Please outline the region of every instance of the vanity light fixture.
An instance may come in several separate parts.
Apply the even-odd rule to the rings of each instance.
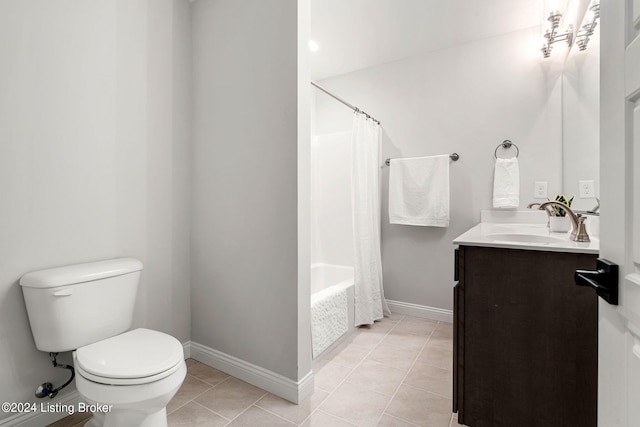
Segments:
[[[544,35],[545,41],[541,49],[544,58],[548,58],[550,56],[552,48],[552,44],[561,41],[566,41],[568,46],[571,46],[573,39],[573,28],[570,24],[566,31],[561,34],[558,33],[558,29],[563,15],[558,11],[552,11],[547,19],[550,24],[550,28],[547,29]]]
[[[586,23],[583,24],[579,30],[576,36],[576,43],[580,51],[584,51],[586,49],[591,37],[594,33],[600,14],[599,1],[594,1],[592,5],[589,7],[589,11],[587,16],[585,19]]]

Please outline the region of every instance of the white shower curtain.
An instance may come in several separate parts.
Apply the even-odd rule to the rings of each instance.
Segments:
[[[384,298],[380,241],[381,229],[380,208],[381,126],[361,113],[355,113],[351,142],[352,163],[351,168],[352,217],[354,240],[355,319],[355,326],[370,324],[390,313]]]

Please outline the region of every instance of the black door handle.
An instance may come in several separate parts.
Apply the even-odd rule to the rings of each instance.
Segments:
[[[597,270],[576,270],[574,276],[576,285],[592,287],[598,295],[610,304],[614,305],[618,305],[618,265],[611,262],[605,259],[597,259]]]

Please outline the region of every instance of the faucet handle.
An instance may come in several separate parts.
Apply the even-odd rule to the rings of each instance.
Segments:
[[[578,242],[590,242],[590,239],[587,232],[585,223],[586,217],[581,214],[577,214],[577,225],[578,225],[576,229],[572,230],[571,239]]]

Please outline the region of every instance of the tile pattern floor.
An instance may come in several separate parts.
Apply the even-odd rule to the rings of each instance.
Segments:
[[[188,374],[182,386],[167,408],[169,427],[231,426],[292,426],[313,427],[386,426],[403,427],[407,426],[452,427],[458,426],[456,416],[451,414],[452,376],[452,328],[450,324],[395,314],[369,327],[360,328],[323,358],[315,363],[315,393],[299,405],[294,405],[267,392],[192,359],[187,360]],[[86,419],[77,414],[54,423],[49,427],[75,427],[83,425]]]

